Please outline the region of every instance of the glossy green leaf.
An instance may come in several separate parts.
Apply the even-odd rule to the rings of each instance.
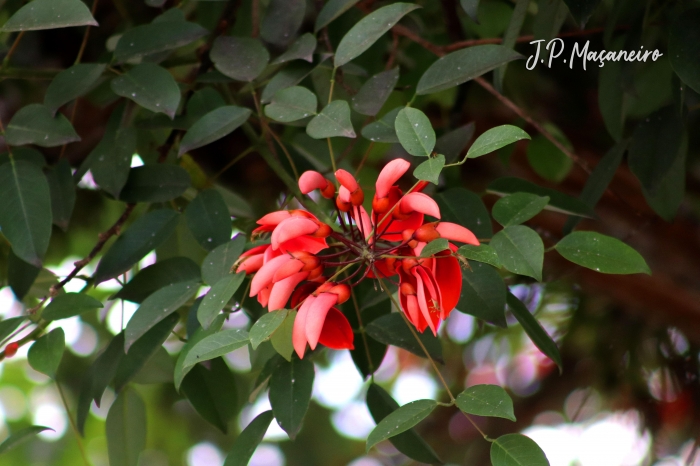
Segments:
[[[220,36],[214,41],[210,56],[216,67],[221,73],[237,81],[245,81],[249,82],[259,76],[267,65],[269,60],[269,53],[259,40],[245,37],[240,37]]]
[[[558,242],[555,248],[561,255],[570,261],[582,266],[602,273],[615,274],[628,274],[641,273],[652,274],[643,257],[635,250],[620,240],[593,231],[577,231],[566,236]]]
[[[201,281],[200,269],[198,265],[190,259],[185,257],[172,257],[155,263],[141,270],[118,292],[109,299],[123,299],[137,303],[141,303],[150,295],[158,290],[174,283],[189,281]]]
[[[286,123],[299,120],[316,114],[318,104],[316,95],[305,87],[298,86],[294,86],[277,91],[272,99],[270,104],[266,105],[264,109],[265,115],[273,120]]]
[[[201,191],[196,197],[188,206],[185,211],[185,217],[189,228],[199,243],[203,248],[211,251],[218,246],[228,242],[231,237],[231,218],[224,200],[219,192],[212,189]]]
[[[512,400],[505,390],[501,387],[496,385],[475,385],[468,388],[458,395],[456,399],[456,406],[465,413],[483,416],[504,418],[515,422],[516,420],[514,413]]]
[[[106,64],[76,64],[67,69],[62,71],[52,80],[47,89],[44,98],[44,104],[54,115],[58,108],[67,103],[89,92],[105,70]]]
[[[210,290],[204,298],[198,309],[197,316],[200,323],[204,328],[208,328],[216,317],[232,297],[242,283],[246,275],[244,271],[239,273],[225,276],[212,286]]]
[[[65,347],[65,335],[62,328],[57,328],[36,340],[29,349],[27,356],[28,363],[33,369],[54,379],[62,358]]]
[[[363,137],[373,142],[390,143],[398,143],[400,142],[395,129],[395,121],[398,114],[404,107],[398,107],[390,111],[377,121],[369,124],[362,128],[361,133]]]
[[[109,461],[110,466],[136,466],[141,452],[145,449],[147,429],[146,405],[136,391],[132,389],[127,389],[121,392],[110,408],[106,421],[106,433]]]
[[[111,89],[115,94],[132,100],[145,109],[158,113],[163,113],[173,119],[179,105],[181,96],[179,88],[173,77],[166,69],[151,63],[142,63],[132,68],[126,73],[114,78],[111,82]]]
[[[270,102],[273,97],[278,91],[297,85],[311,73],[315,68],[314,64],[296,61],[287,65],[280,71],[272,77],[261,93],[261,103],[265,104]]]
[[[548,466],[550,464],[541,448],[531,439],[521,434],[505,434],[494,441],[491,445],[490,457],[493,466]]]
[[[507,145],[523,139],[530,139],[530,136],[524,131],[516,126],[508,125],[503,125],[489,129],[478,137],[469,149],[467,153],[467,158],[476,158],[487,154],[497,150]]]
[[[7,283],[10,287],[16,298],[20,301],[28,294],[39,275],[42,269],[19,259],[10,249],[7,261]],[[0,337],[0,342],[1,340],[5,337]]]
[[[377,9],[355,24],[345,35],[337,47],[334,59],[334,66],[339,67],[349,62],[364,52],[378,40],[382,35],[388,31],[406,14],[420,7],[414,4],[398,2]]]
[[[41,314],[42,318],[49,321],[63,319],[78,315],[91,310],[95,310],[103,307],[102,303],[98,300],[85,294],[77,293],[66,293],[53,298]]]
[[[395,126],[396,134],[403,148],[410,154],[416,156],[430,156],[436,143],[436,136],[429,119],[422,111],[409,107],[407,107],[398,112],[395,121]]]
[[[114,278],[130,269],[133,265],[166,240],[173,232],[177,224],[179,215],[174,210],[160,209],[148,213],[139,218],[125,231],[121,234],[104,255],[98,265],[94,276],[95,284]]]
[[[145,363],[131,380],[131,382],[141,385],[166,384],[172,384],[173,380],[174,364],[174,360],[163,346],[159,346],[151,357],[147,359]]]
[[[42,153],[35,148],[27,147],[16,147],[12,149],[12,158],[16,161],[23,160],[34,164],[42,168],[45,168],[46,162]],[[9,152],[0,153],[0,165],[11,162]]]
[[[275,331],[283,322],[289,313],[289,309],[281,309],[266,313],[258,319],[250,330],[250,342],[253,349],[254,350],[264,341],[268,340]]]
[[[425,440],[412,429],[406,431],[389,438],[389,441],[401,452],[410,458],[423,463],[434,464],[441,464],[442,462],[435,452],[425,441]],[[371,383],[367,391],[366,398],[367,406],[376,424],[380,422],[399,408],[398,403],[382,388],[374,383]]]
[[[104,144],[100,143],[90,155],[95,157],[90,165],[91,172],[96,183],[103,189],[114,197],[118,198],[129,177],[131,162],[137,146],[137,131],[133,128],[123,128],[113,133],[107,132],[104,138]]]
[[[677,17],[669,29],[668,53],[672,67],[681,80],[697,92],[700,93],[700,63],[697,58],[700,56],[700,31],[697,26],[700,21],[700,9],[696,8],[685,12]]]
[[[498,200],[494,205],[492,212],[493,218],[503,226],[518,225],[532,218],[543,210],[549,201],[549,197],[542,197],[529,193],[514,193]]]
[[[269,399],[275,418],[282,429],[288,434],[290,438],[294,439],[300,430],[310,401],[315,373],[313,364],[308,358],[301,360],[294,357],[291,362],[281,361],[274,370],[270,379]]]
[[[367,453],[373,446],[382,441],[404,432],[412,428],[417,424],[428,416],[438,406],[437,402],[433,400],[424,399],[414,401],[402,406],[388,415],[380,421],[368,436],[366,446]]]
[[[6,338],[14,332],[27,317],[22,316],[5,319],[0,322],[0,342]]]
[[[175,314],[170,314],[155,325],[133,343],[126,354],[121,357],[116,372],[114,379],[115,390],[119,392],[131,381],[162,346],[165,341],[171,334],[175,326],[179,320],[179,316]]]
[[[553,182],[558,183],[565,179],[573,167],[573,160],[570,158],[549,140],[542,135],[536,135],[528,145],[527,150],[527,156],[529,164],[537,174],[546,179]],[[558,130],[551,126],[547,128],[553,133],[555,137],[567,147],[571,147],[571,144],[565,136]]]
[[[191,184],[190,174],[180,166],[160,164],[152,164],[136,167],[131,169],[126,183],[120,194],[120,200],[131,203],[142,202],[166,202],[182,195]]]
[[[60,160],[53,168],[45,172],[49,188],[51,199],[52,219],[53,223],[64,231],[67,231],[74,207],[76,198],[76,188],[73,180],[71,167],[69,162],[65,158]]]
[[[595,215],[592,208],[580,200],[562,193],[556,190],[542,187],[523,179],[512,177],[504,177],[494,181],[487,187],[488,191],[496,194],[503,195],[519,192],[525,192],[535,194],[539,196],[546,196],[550,198],[549,203],[545,209],[583,217],[594,217]]]
[[[520,34],[524,22],[528,12],[529,0],[517,0],[515,6],[511,15],[509,23],[504,35],[501,45],[508,48],[513,49]],[[497,89],[502,92],[504,79],[508,64],[506,63],[494,71],[494,84]]]
[[[205,283],[212,286],[221,279],[229,274],[234,263],[240,256],[244,249],[246,241],[244,235],[239,234],[232,240],[217,247],[207,255],[202,264],[202,277]]]
[[[30,104],[20,109],[12,118],[6,127],[5,138],[8,144],[14,146],[33,144],[43,147],[54,147],[81,140],[69,121],[64,115],[60,114],[55,117],[49,108],[41,104]]]
[[[195,281],[188,281],[171,284],[157,291],[144,300],[127,324],[125,330],[125,352],[128,353],[133,344],[158,323],[176,311],[187,302],[198,289],[198,283]]]
[[[525,57],[508,48],[500,45],[480,45],[456,51],[442,57],[432,64],[424,73],[418,83],[416,93],[422,95],[438,92],[459,85],[513,60]]]
[[[24,261],[35,266],[41,266],[42,259],[48,247],[51,234],[52,214],[49,186],[39,166],[24,160],[18,160],[0,165],[0,197],[4,205],[0,212],[0,229],[5,237],[9,242],[15,255]]]
[[[397,311],[392,313],[379,317],[366,326],[366,330],[367,334],[376,340],[382,343],[399,347],[404,349],[420,357],[426,357],[425,353],[416,339],[408,326],[409,325]],[[439,340],[429,329],[422,333],[417,333],[419,338],[432,358],[437,361],[442,362],[442,348]]]
[[[438,138],[435,147],[435,152],[445,155],[446,162],[450,163],[456,161],[460,155],[472,138],[474,133],[474,122],[464,125],[444,134]]]
[[[331,137],[341,137],[354,138],[356,137],[351,120],[350,108],[346,100],[338,100],[330,103],[317,115],[308,123],[306,131],[309,136],[315,139],[321,139]]]
[[[26,31],[52,29],[79,26],[99,26],[92,16],[87,6],[81,0],[35,0],[30,4],[26,4],[11,16],[0,30],[0,32]]]
[[[572,15],[580,25],[583,28],[593,13],[595,9],[600,2],[600,0],[564,0]]]
[[[52,428],[38,425],[34,425],[17,430],[6,438],[3,441],[0,445],[0,455],[16,447],[41,432],[48,430],[55,431]]]
[[[114,57],[118,64],[129,60],[170,50],[187,45],[207,35],[208,31],[198,24],[180,20],[164,20],[162,21],[155,21],[150,24],[137,26],[126,31],[119,40],[114,51]]]
[[[364,115],[371,116],[377,115],[388,98],[394,89],[399,78],[399,67],[389,70],[381,72],[373,76],[365,82],[358,92],[352,98],[352,105],[354,110],[359,113]]]
[[[495,250],[488,244],[483,243],[478,246],[470,245],[464,245],[459,248],[457,252],[468,260],[473,260],[491,265],[497,268],[501,268],[501,263]]]
[[[516,296],[508,291],[507,299],[508,307],[521,325],[532,342],[549,358],[557,365],[561,373],[563,369],[562,362],[558,347],[554,341],[528,309]]]
[[[181,390],[201,416],[224,433],[228,433],[228,425],[235,416],[238,408],[237,391],[237,385],[234,377],[223,358],[215,358],[206,365],[197,365],[193,367],[191,372],[185,377],[182,383]]]
[[[313,61],[313,54],[317,46],[317,41],[315,36],[310,33],[306,33],[297,39],[286,51],[270,63],[273,64],[279,64],[298,59],[304,60],[310,63]]]
[[[185,361],[193,347],[205,338],[220,331],[225,319],[226,318],[222,315],[217,317],[208,329],[204,329],[199,326],[194,333],[190,335],[187,342],[182,348],[175,365],[174,374],[174,385],[176,390],[180,390],[181,384],[184,378],[191,370],[196,365],[191,365],[185,366]]]
[[[260,32],[261,36],[265,41],[273,44],[282,45],[288,44],[295,36],[301,26],[305,16],[306,4],[306,0],[271,0],[267,8],[266,13],[262,20],[260,27]]]
[[[543,39],[547,42],[556,37],[560,30],[568,15],[568,8],[562,0],[543,0],[538,3],[538,10],[533,23],[533,33],[536,40]],[[608,64],[613,64],[613,61]]]
[[[532,277],[539,281],[542,281],[542,273],[544,250],[544,246],[541,238],[535,231],[528,227],[520,225],[508,226],[494,235],[490,244],[496,251],[504,267],[511,272]]]
[[[420,257],[429,257],[439,252],[447,250],[448,251],[450,250],[449,243],[445,238],[438,238],[426,244],[420,253]]]
[[[215,109],[205,115],[195,123],[191,127],[182,139],[178,153],[181,155],[192,150],[209,144],[229,134],[246,122],[251,114],[250,110],[246,108],[235,106],[223,106]]]
[[[656,180],[656,188],[652,190],[648,190],[642,185],[642,190],[645,198],[650,207],[667,222],[672,222],[676,215],[685,196],[686,170],[686,161],[688,149],[688,135],[684,134],[680,148],[671,167],[664,177]]]
[[[413,173],[414,177],[420,180],[428,181],[434,184],[438,184],[440,174],[445,165],[445,155],[439,154],[434,157],[429,158],[416,167]]]
[[[462,8],[465,12],[474,22],[478,23],[478,14],[479,0],[460,0],[460,4]]]
[[[457,306],[457,310],[477,317],[502,328],[506,328],[505,309],[507,287],[498,272],[492,266],[479,262],[470,263],[471,270],[462,270],[462,292]]]
[[[490,238],[493,234],[490,216],[479,196],[472,192],[463,188],[450,188],[434,196],[435,199],[439,206],[443,221],[456,223],[470,230],[479,238]]]
[[[202,340],[192,347],[184,361],[183,368],[187,368],[200,362],[209,360],[229,353],[248,344],[249,340],[248,332],[240,329],[227,329],[203,338]]]
[[[276,352],[289,362],[291,362],[294,351],[292,338],[294,322],[297,314],[296,312],[289,312],[272,336],[270,340],[272,345]]]
[[[248,424],[235,441],[232,448],[227,456],[223,466],[247,466],[253,454],[263,438],[270,424],[274,417],[272,411],[268,410],[260,414]]]
[[[314,30],[316,33],[329,24],[345,12],[354,6],[359,0],[328,0],[319,13],[316,19]]]

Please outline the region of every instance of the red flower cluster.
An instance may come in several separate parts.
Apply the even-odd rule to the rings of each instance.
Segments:
[[[435,335],[441,320],[446,319],[459,300],[462,280],[459,263],[453,254],[458,248],[450,243],[450,251],[445,250],[428,257],[419,257],[426,243],[442,237],[453,241],[478,245],[478,240],[471,231],[459,225],[440,221],[440,211],[436,201],[420,191],[427,185],[421,181],[405,194],[395,185],[409,168],[410,163],[400,158],[388,163],[378,176],[371,215],[363,208],[364,193],[354,177],[345,170],[337,170],[335,176],[340,186],[337,192],[334,184],[318,172],[308,170],[299,179],[300,192],[307,194],[317,189],[328,199],[336,197],[337,224],[332,227],[305,210],[284,210],[271,213],[258,220],[254,235],[270,233],[270,244],[255,247],[242,255],[237,270],[254,274],[249,293],[270,311],[284,308],[291,299],[290,305],[298,310],[293,330],[293,346],[301,359],[308,344],[313,351],[319,343],[334,349],[353,348],[353,332],[346,317],[335,307],[349,299],[352,288],[365,279],[390,280],[398,285],[401,308],[411,323],[422,333],[428,326]],[[439,220],[434,222],[425,222],[425,214]],[[398,283],[392,278],[398,275]]]

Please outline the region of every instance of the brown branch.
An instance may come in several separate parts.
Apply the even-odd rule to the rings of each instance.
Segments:
[[[0,69],[6,67],[9,63],[11,56],[13,55],[19,44],[26,31],[21,31],[17,36],[14,41],[10,49],[0,65]]]
[[[399,41],[399,35],[396,31],[392,31],[392,44],[388,60],[385,67],[385,71],[390,70],[393,66],[398,51]]]
[[[74,63],[79,64],[82,58],[88,39],[91,26],[88,25],[85,32],[78,54]],[[91,14],[94,18],[98,2],[98,0],[93,0],[93,4],[91,10]]]
[[[260,22],[260,9],[259,0],[253,0],[252,5],[252,11],[251,16],[252,28],[251,37],[256,38],[259,36]]]

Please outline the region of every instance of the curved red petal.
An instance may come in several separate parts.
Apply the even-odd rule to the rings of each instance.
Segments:
[[[279,267],[274,273],[272,280],[273,283],[275,283],[285,279],[301,271],[305,264],[301,261],[296,259],[292,259]]]
[[[325,177],[320,173],[315,171],[306,171],[299,177],[298,185],[302,194],[307,194],[316,189],[322,190],[325,189],[328,183]]]
[[[263,254],[259,254],[252,256],[244,257],[236,270],[238,272],[244,271],[248,274],[254,273],[260,269],[264,263],[264,259]]]
[[[293,326],[292,339],[293,346],[300,359],[303,358],[307,344],[306,331],[306,322],[309,310],[315,299],[315,296],[308,296],[297,313]]]
[[[437,254],[434,262],[433,271],[435,279],[439,287],[442,299],[442,317],[444,320],[456,306],[461,295],[462,281],[462,272],[458,260],[447,252]]]
[[[345,316],[336,308],[331,308],[326,316],[325,320],[318,342],[319,343],[329,348],[338,350],[341,349],[354,349],[354,334],[349,322]]]
[[[279,244],[278,252],[285,253],[288,251],[303,251],[315,254],[328,247],[327,240],[323,238],[304,236],[300,236]]]
[[[315,221],[304,217],[294,216],[281,222],[275,229],[272,234],[271,240],[272,248],[277,249],[281,243],[301,236],[314,234],[318,230],[319,226]]]
[[[264,264],[255,275],[252,280],[249,297],[252,297],[258,294],[260,290],[271,284],[275,272],[285,263],[294,259],[287,255],[282,255],[272,259]]]
[[[356,191],[359,186],[354,176],[345,170],[339,168],[335,173],[336,178],[340,184],[344,187],[351,193]]]
[[[267,226],[275,226],[287,219],[291,217],[290,211],[283,210],[269,213],[260,218],[256,223],[260,225]]]
[[[413,192],[403,196],[399,207],[402,213],[419,212],[440,219],[440,212],[439,207],[435,201],[429,196],[423,193]]]
[[[413,212],[408,218],[403,220],[391,219],[383,221],[378,228],[378,232],[381,233],[386,228],[388,229],[381,235],[381,239],[389,241],[402,241],[402,232],[409,229],[415,230],[423,224],[424,216],[422,213],[417,212]]]
[[[272,287],[268,302],[268,310],[272,311],[284,308],[287,302],[294,291],[297,285],[303,281],[308,276],[308,272],[299,272],[275,283]]]
[[[386,197],[390,189],[406,172],[410,167],[410,162],[403,159],[394,159],[383,168],[378,176],[376,183],[376,190],[375,197],[380,198]]]
[[[470,244],[477,246],[480,244],[473,232],[462,226],[454,223],[446,222],[440,222],[436,227],[437,232],[440,233],[441,237],[454,241]]]
[[[328,311],[338,302],[338,295],[327,293],[322,293],[317,296],[309,310],[306,321],[306,335],[309,345],[312,350],[316,348]]]

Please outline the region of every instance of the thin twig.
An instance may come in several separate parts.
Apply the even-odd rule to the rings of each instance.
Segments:
[[[259,18],[260,16],[260,11],[259,0],[252,0],[252,11],[251,16],[252,28],[251,37],[256,38],[259,36],[260,22]]]
[[[79,51],[74,64],[79,64],[82,58],[87,42],[91,26],[87,25]],[[91,10],[91,14],[94,18],[98,2],[98,0],[93,0],[93,4]]]
[[[55,380],[57,388],[61,398],[64,407],[71,427],[75,435],[81,455],[84,461],[86,466],[90,466],[91,464],[88,459],[80,434],[74,419],[70,411],[65,395],[61,386],[59,382]]]
[[[21,31],[17,36],[14,41],[10,49],[0,65],[0,70],[7,66],[9,63],[10,59],[14,53],[26,31]]]

